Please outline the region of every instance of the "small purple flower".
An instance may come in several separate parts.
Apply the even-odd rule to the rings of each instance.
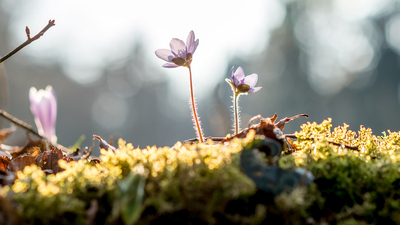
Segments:
[[[254,93],[259,91],[262,87],[254,87],[256,84],[258,80],[258,76],[257,74],[253,74],[246,76],[242,68],[238,67],[236,71],[234,72],[233,73],[234,67],[232,67],[231,72],[231,80],[227,79],[225,80],[229,83],[230,83],[236,94]]]
[[[257,74],[253,74],[246,76],[242,68],[238,67],[236,71],[234,72],[233,73],[234,67],[232,67],[231,72],[231,79],[225,79],[227,83],[229,83],[231,86],[233,93],[233,103],[234,123],[233,127],[236,135],[240,132],[240,121],[238,101],[240,96],[243,95],[247,95],[247,93],[253,93],[257,92],[262,88],[260,87],[255,87],[256,84],[258,80],[258,76]]]
[[[171,50],[165,49],[159,49],[155,51],[155,54],[161,59],[168,62],[163,65],[163,67],[170,68],[174,68],[180,66],[189,67],[192,61],[192,57],[199,43],[199,39],[195,40],[195,34],[191,30],[187,38],[186,45],[182,40],[175,38],[171,39],[170,46]]]
[[[57,142],[57,137],[55,133],[55,129],[57,110],[57,102],[54,90],[53,90],[52,86],[48,85],[45,90],[41,89],[38,92],[35,87],[31,87],[29,94],[30,104],[30,108],[34,116],[34,118],[39,134],[49,140],[53,144]]]

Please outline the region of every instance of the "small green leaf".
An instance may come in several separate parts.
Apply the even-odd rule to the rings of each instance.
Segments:
[[[68,148],[74,150],[80,147],[80,146],[85,139],[86,138],[85,135],[81,135],[75,143],[70,147]]]
[[[125,224],[130,225],[135,223],[140,217],[142,210],[142,201],[144,194],[145,177],[138,175],[139,174],[130,173],[125,179],[124,181],[119,183],[119,186],[122,193],[121,206],[121,217]]]

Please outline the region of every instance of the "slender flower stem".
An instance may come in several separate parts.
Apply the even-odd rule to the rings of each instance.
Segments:
[[[245,75],[243,70],[241,67],[237,67],[236,72],[233,72],[234,67],[232,67],[231,72],[231,79],[225,79],[226,82],[230,85],[233,92],[233,98],[232,96],[233,102],[234,124],[234,128],[233,129],[236,136],[240,131],[240,118],[239,113],[240,109],[238,105],[238,103],[240,95],[246,95],[249,93],[254,93],[260,90],[262,88],[260,87],[254,87],[258,79],[258,75],[257,74],[253,74],[246,76]]]
[[[234,127],[235,135],[239,133],[240,129],[240,120],[239,111],[239,107],[238,103],[239,97],[241,94],[241,93],[237,91],[236,87],[233,82],[232,82],[228,79],[226,79],[227,83],[231,85],[231,88],[233,92],[233,101],[234,119]]]
[[[192,109],[192,113],[194,126],[195,129],[199,140],[199,142],[203,143],[204,141],[201,126],[198,116],[196,108],[196,102],[195,102],[193,86],[192,81],[192,76],[191,67],[189,66],[187,66],[189,70],[190,78],[190,104]]]
[[[234,110],[234,123],[235,135],[237,135],[239,133],[240,129],[239,111],[238,101],[239,99],[239,95],[241,94],[235,93],[234,94],[233,100]]]

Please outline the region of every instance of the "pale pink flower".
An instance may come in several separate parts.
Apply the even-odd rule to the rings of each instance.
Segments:
[[[34,120],[38,130],[39,134],[49,140],[53,144],[57,142],[57,138],[55,129],[57,112],[57,102],[54,90],[53,90],[52,86],[48,85],[45,90],[40,88],[39,92],[35,87],[31,87],[29,94],[30,104],[30,108],[34,116]]]

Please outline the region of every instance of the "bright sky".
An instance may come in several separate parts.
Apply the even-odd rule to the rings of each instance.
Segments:
[[[169,48],[169,41],[175,37],[185,41],[189,31],[193,30],[200,43],[194,56],[192,67],[197,97],[200,98],[221,79],[229,76],[224,74],[228,60],[236,54],[246,57],[247,54],[259,53],[266,46],[271,30],[280,26],[283,22],[286,12],[283,4],[278,0],[253,0],[249,1],[235,0],[216,1],[212,0],[195,1],[179,0],[153,0],[143,1],[121,0],[114,1],[96,0],[78,0],[58,1],[34,0],[18,1],[18,5],[11,0],[7,0],[6,4],[13,13],[12,24],[16,44],[23,42],[26,38],[24,27],[28,25],[34,34],[45,26],[49,19],[56,19],[56,25],[45,34],[46,41],[38,41],[23,52],[34,56],[41,61],[55,60],[64,62],[64,70],[71,79],[83,84],[95,81],[106,61],[111,61],[124,57],[130,50],[135,38],[139,38],[145,42],[146,57],[155,65],[161,66],[164,62],[155,56],[154,51],[160,48]],[[175,94],[186,100],[188,96],[188,80],[182,78],[187,75],[187,69],[181,68],[174,69],[164,69],[170,79],[174,82]],[[257,71],[248,71],[249,74]]]

